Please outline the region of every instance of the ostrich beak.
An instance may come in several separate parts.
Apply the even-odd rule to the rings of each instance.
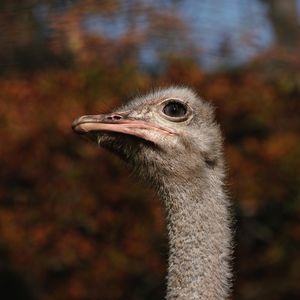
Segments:
[[[157,136],[162,134],[164,135],[172,135],[176,133],[168,128],[164,128],[155,124],[141,120],[133,119],[127,117],[129,113],[123,112],[120,113],[103,114],[95,115],[86,115],[79,118],[74,121],[72,125],[72,129],[79,134],[86,134],[93,133],[110,132],[119,133],[136,136],[136,137],[155,143],[157,142]]]

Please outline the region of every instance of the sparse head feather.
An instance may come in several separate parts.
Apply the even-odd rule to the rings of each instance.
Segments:
[[[201,114],[201,122],[214,122],[214,108],[209,102],[203,101],[191,88],[185,87],[171,86],[166,88],[158,88],[149,93],[148,94],[136,97],[122,107],[121,106],[121,110],[132,109],[142,106],[154,105],[157,101],[165,99],[178,99],[188,104]]]
[[[108,146],[103,140],[101,145],[118,154],[142,173],[143,175],[148,174],[152,179],[154,173],[156,177],[162,174],[170,176],[170,172],[177,176],[193,172],[197,168],[211,168],[216,167],[218,163],[222,164],[221,155],[221,148],[222,140],[219,127],[214,120],[214,108],[210,103],[201,99],[194,91],[189,88],[183,87],[169,87],[154,90],[148,94],[137,97],[115,111],[117,113],[127,112],[130,118],[144,121],[169,130],[176,134],[170,135],[165,135],[156,130],[150,131],[146,133],[154,143],[149,143],[131,136],[116,136],[112,138],[114,142]],[[175,100],[184,104],[187,109],[187,117],[179,121],[168,117],[163,112],[166,102]]]

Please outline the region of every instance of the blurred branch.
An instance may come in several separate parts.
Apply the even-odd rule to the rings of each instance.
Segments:
[[[279,0],[261,0],[268,4],[269,10],[269,17],[271,21],[276,34],[278,44],[282,46],[293,47],[299,41],[300,33],[300,19],[299,10],[297,9],[297,5],[296,0],[287,0],[283,1]]]

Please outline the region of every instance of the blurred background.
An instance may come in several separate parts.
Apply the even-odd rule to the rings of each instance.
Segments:
[[[0,290],[1,299],[31,300],[124,299],[142,300],[162,299],[165,292],[166,260],[168,251],[163,211],[157,197],[133,178],[122,162],[110,154],[75,136],[71,130],[71,122],[80,115],[103,112],[153,87],[182,84],[190,86],[206,99],[211,100],[217,106],[217,117],[224,131],[229,188],[235,216],[234,292],[231,299],[300,299],[300,103],[300,0],[294,0],[189,0],[164,0],[159,1],[131,0],[80,1],[70,0],[1,0],[0,5]]]

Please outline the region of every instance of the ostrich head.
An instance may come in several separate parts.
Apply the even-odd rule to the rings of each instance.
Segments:
[[[101,146],[118,155],[147,179],[156,182],[161,180],[161,176],[172,178],[188,178],[195,175],[195,171],[217,168],[221,163],[221,136],[219,128],[214,121],[214,114],[211,105],[203,101],[189,88],[171,87],[164,89],[160,89],[144,96],[135,98],[126,105],[109,114],[89,115],[83,116],[74,121],[72,126],[75,132],[83,135],[96,142]]]

